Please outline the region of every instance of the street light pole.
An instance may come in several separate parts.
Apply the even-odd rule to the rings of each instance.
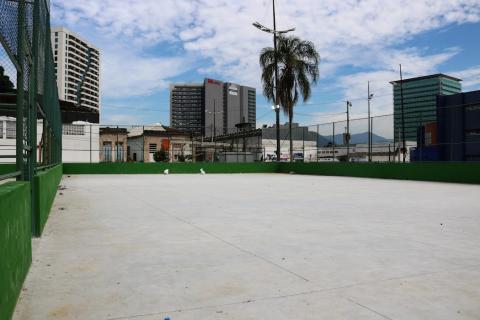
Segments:
[[[278,106],[280,101],[278,92],[278,67],[277,44],[277,36],[280,34],[285,34],[295,30],[295,28],[290,29],[281,31],[276,29],[276,19],[275,4],[275,0],[272,0],[273,4],[273,30],[264,26],[258,22],[254,22],[253,25],[260,30],[269,33],[273,34],[274,48],[274,57],[275,71],[274,69],[275,77],[275,86],[274,101],[276,116],[276,135],[277,145],[276,147],[277,161],[280,161],[280,111]]]
[[[275,78],[275,106],[279,105],[278,82],[278,68],[277,45],[276,21],[275,4],[275,0],[273,0],[273,28],[274,48]],[[279,108],[275,108],[276,124],[276,146],[277,162],[279,162],[281,157],[280,144],[280,112]]]

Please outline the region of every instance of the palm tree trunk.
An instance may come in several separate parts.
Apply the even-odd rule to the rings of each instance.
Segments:
[[[289,127],[290,145],[290,162],[293,162],[293,141],[292,130],[293,112],[293,107],[289,108]]]

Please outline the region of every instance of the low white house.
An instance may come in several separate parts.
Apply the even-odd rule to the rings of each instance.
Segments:
[[[98,148],[99,142],[99,125],[82,122],[75,122],[71,124],[64,124],[62,130],[62,158],[63,162],[99,162],[99,152]],[[0,162],[7,163],[14,163],[16,151],[16,119],[11,117],[0,117],[0,155],[5,156],[13,156],[10,158],[0,158]],[[37,147],[41,143],[43,128],[43,123],[40,119],[37,123]]]

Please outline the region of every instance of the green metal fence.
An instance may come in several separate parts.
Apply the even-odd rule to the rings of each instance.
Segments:
[[[61,117],[56,80],[50,32],[50,9],[48,0],[0,0],[0,41],[2,45],[0,49],[0,116],[8,117],[10,125],[15,122],[15,126],[7,127],[7,134],[12,138],[11,153],[0,156],[4,158],[16,158],[15,171],[0,175],[0,180],[15,178],[20,181],[29,181],[32,199],[34,198],[35,182],[34,178],[38,171],[49,168],[61,163],[62,135]],[[35,213],[34,202],[32,202],[32,220],[35,220]],[[37,125],[42,127],[42,135],[37,135]],[[32,221],[34,226],[37,221]]]

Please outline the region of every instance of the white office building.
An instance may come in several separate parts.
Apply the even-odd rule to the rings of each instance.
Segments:
[[[59,99],[63,100],[95,110],[99,112],[100,60],[100,55],[99,50],[74,33],[63,27],[57,27],[51,29],[51,39],[54,56],[55,69],[59,94]]]

